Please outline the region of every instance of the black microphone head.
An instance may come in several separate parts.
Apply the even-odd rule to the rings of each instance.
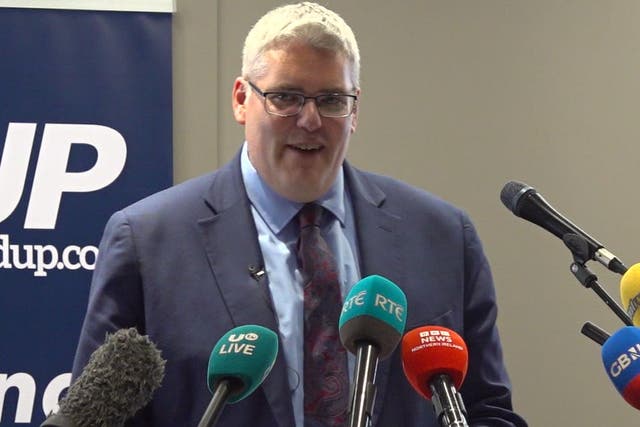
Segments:
[[[500,198],[503,204],[511,211],[516,215],[519,216],[519,207],[518,209],[519,202],[524,194],[530,191],[534,191],[536,190],[526,184],[516,181],[511,181],[505,184],[500,194]]]
[[[95,350],[81,374],[69,388],[67,394],[59,403],[59,414],[72,420],[75,427],[103,426],[108,427],[122,426],[126,420],[130,418],[151,400],[153,392],[159,387],[164,376],[165,362],[161,357],[160,352],[147,336],[142,336],[133,328],[119,330],[106,336],[105,342]]]

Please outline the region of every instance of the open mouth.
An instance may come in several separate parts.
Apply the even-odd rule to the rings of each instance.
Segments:
[[[309,153],[311,153],[319,151],[325,148],[321,145],[317,144],[307,144],[305,145],[289,145],[289,147],[294,149],[300,152]]]

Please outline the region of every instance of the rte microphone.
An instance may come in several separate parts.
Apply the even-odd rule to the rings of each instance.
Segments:
[[[566,218],[552,207],[535,189],[523,183],[515,181],[509,181],[503,188],[500,195],[502,203],[517,216],[533,223],[545,229],[561,239],[568,234],[576,234],[585,240],[588,246],[588,257],[599,262],[613,272],[624,274],[627,269],[621,261],[601,244]]]
[[[153,392],[159,387],[164,376],[165,362],[160,356],[160,352],[147,336],[140,336],[135,328],[117,330],[114,334],[107,334],[105,342],[93,352],[87,364],[80,375],[70,386],[66,395],[59,403],[59,412],[51,414],[40,427],[88,427],[105,426],[114,427],[121,426],[151,400]]]
[[[640,326],[640,313],[638,309],[640,305],[640,264],[633,264],[621,278],[620,287],[620,291],[622,304],[634,326]]]
[[[208,427],[214,425],[221,413],[226,403],[235,403],[245,398],[258,388],[270,372],[275,362],[278,350],[278,337],[272,330],[256,325],[243,325],[235,328],[227,332],[217,343],[211,353],[208,366],[207,379],[208,386],[213,395],[212,399],[197,427]]]
[[[464,340],[453,330],[440,326],[423,326],[410,331],[402,338],[402,363],[405,374],[409,382],[417,392],[427,399],[432,401],[437,419],[442,427],[467,427],[466,412],[461,396],[457,391],[465,378],[468,366],[468,351]]]
[[[349,411],[350,427],[364,427],[370,424],[376,395],[375,378],[378,360],[387,358],[398,345],[405,327],[407,301],[405,295],[399,287],[384,277],[373,275],[364,278],[354,285],[345,300],[339,322],[339,332],[342,343],[347,350],[356,356],[356,364],[353,385],[351,390]]]
[[[609,377],[618,391],[628,403],[636,409],[640,409],[640,331],[637,327],[631,326],[627,326],[622,328],[612,335],[605,343],[602,348],[602,361]]]

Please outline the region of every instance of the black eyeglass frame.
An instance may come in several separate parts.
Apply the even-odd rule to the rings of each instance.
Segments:
[[[302,110],[307,100],[311,98],[314,102],[320,116],[328,118],[344,118],[352,115],[356,108],[358,100],[358,96],[353,94],[339,93],[329,93],[313,96],[308,96],[302,93],[289,91],[263,91],[256,86],[253,82],[246,80],[249,85],[257,94],[263,98],[263,107],[268,114],[274,115],[280,117],[290,117],[298,115]],[[335,97],[337,96],[342,97],[347,97],[353,99],[351,107],[347,113],[338,115],[330,115],[324,114],[318,106],[318,98]],[[295,96],[303,101],[298,102],[298,110],[293,113],[284,114],[269,110],[267,103],[269,95],[282,95]]]

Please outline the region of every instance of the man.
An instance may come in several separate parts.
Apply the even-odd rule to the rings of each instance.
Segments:
[[[139,414],[131,425],[196,426],[211,397],[206,385],[207,359],[217,340],[236,325],[259,324],[278,332],[281,347],[274,368],[261,387],[245,399],[224,409],[218,426],[296,426],[311,425],[306,399],[314,390],[305,390],[305,286],[296,253],[299,228],[296,219],[301,208],[312,201],[326,209],[321,232],[335,256],[342,299],[360,278],[378,273],[401,287],[408,300],[407,330],[424,325],[442,325],[460,332],[469,347],[469,372],[461,391],[471,425],[498,426],[522,426],[526,423],[512,411],[510,388],[496,328],[495,294],[489,268],[473,226],[463,212],[425,192],[392,179],[360,171],[344,161],[350,137],[358,125],[359,55],[355,37],[346,23],[334,13],[312,2],[275,8],[257,22],[245,40],[242,74],[233,85],[232,107],[235,119],[245,127],[245,143],[236,158],[219,170],[158,193],[114,214],[106,226],[92,283],[89,304],[74,365],[74,376],[78,375],[93,350],[103,342],[105,332],[135,326],[157,344],[167,361],[165,379],[150,405]],[[437,426],[432,407],[412,389],[403,374],[398,349],[379,366],[372,426]]]

